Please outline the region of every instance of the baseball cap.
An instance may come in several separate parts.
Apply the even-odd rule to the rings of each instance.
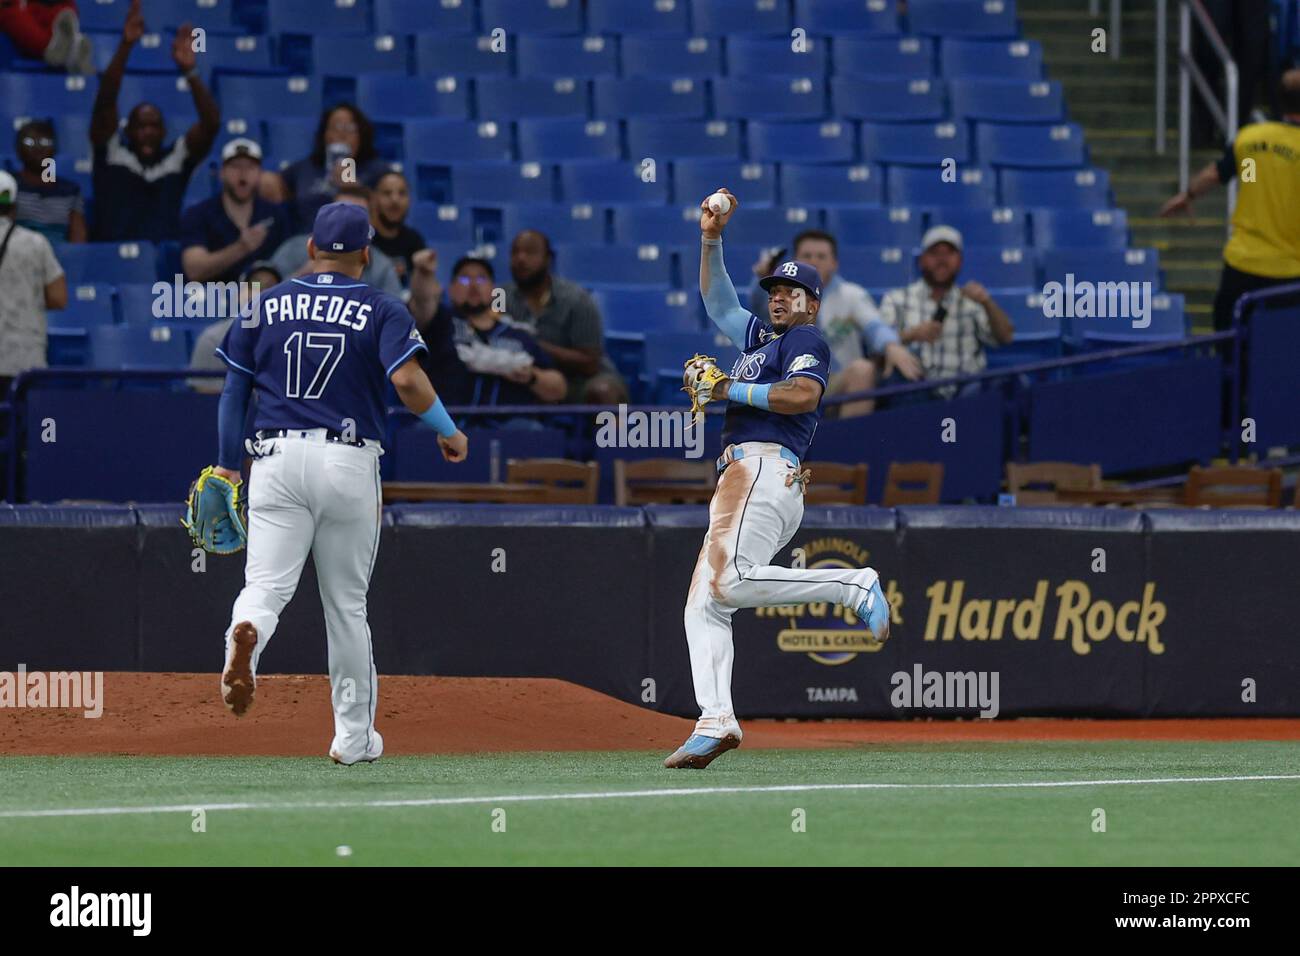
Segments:
[[[354,203],[344,202],[333,202],[322,206],[316,215],[312,235],[316,248],[326,252],[352,252],[367,247],[374,235],[367,209]]]
[[[811,294],[815,300],[820,300],[821,290],[821,278],[816,268],[808,263],[795,260],[788,260],[777,265],[770,275],[760,279],[759,284],[765,291],[777,284],[791,284],[799,286]]]
[[[244,156],[261,162],[263,155],[259,144],[252,139],[242,137],[231,140],[224,145],[221,152],[221,160],[223,164],[232,159],[240,156]]]
[[[17,183],[13,176],[4,170],[0,170],[0,206],[7,206],[16,204],[18,188]]]
[[[921,247],[924,252],[934,245],[941,242],[950,243],[958,252],[962,251],[963,241],[961,233],[953,227],[944,225],[938,225],[932,227],[923,234]]]

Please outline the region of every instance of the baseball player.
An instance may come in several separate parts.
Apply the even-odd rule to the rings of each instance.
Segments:
[[[803,518],[803,488],[809,474],[800,467],[817,427],[829,370],[830,349],[816,323],[821,291],[820,275],[810,263],[784,261],[759,283],[768,294],[768,316],[764,319],[743,308],[723,263],[721,234],[739,204],[732,193],[722,188],[726,201],[711,207],[712,197],[701,204],[700,288],[709,317],[742,351],[728,376],[710,359],[698,355],[686,364],[685,385],[696,410],[710,402],[727,401],[719,481],[710,505],[710,521],[689,589],[684,616],[694,687],[701,716],[687,741],[664,761],[667,768],[702,768],[743,740],[730,695],[733,658],[732,618],[738,608],[825,602],[853,609],[879,642],[888,638],[890,611],[874,569],[793,569],[771,565],[773,556],[789,542]]]
[[[217,353],[229,367],[219,411],[219,460],[199,481],[233,487],[237,503],[246,409],[252,388],[258,391],[248,513],[246,582],[232,609],[221,685],[224,704],[239,717],[252,705],[258,659],[275,632],[281,612],[293,596],[309,552],[313,555],[324,609],[335,728],[328,755],[343,766],[379,758],[384,746],[374,722],[378,682],[365,606],[379,541],[381,506],[379,463],[384,421],[385,380],[391,380],[403,404],[438,431],[438,444],[446,460],[460,462],[467,456],[467,437],[456,428],[415,357],[425,346],[404,304],[360,281],[374,233],[364,207],[334,202],[319,209],[308,244],[311,272],[263,291],[252,319],[233,322]],[[218,535],[239,522],[217,520]]]

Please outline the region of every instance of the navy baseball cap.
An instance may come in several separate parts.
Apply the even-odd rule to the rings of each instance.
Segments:
[[[317,249],[324,252],[350,252],[357,251],[369,245],[375,233],[370,223],[368,210],[360,205],[344,202],[332,202],[321,207],[316,216],[312,236]]]
[[[820,300],[821,292],[821,281],[819,273],[815,267],[807,263],[795,260],[788,260],[778,265],[770,275],[761,279],[758,284],[766,291],[776,284],[792,284],[802,288],[812,295],[814,299]]]

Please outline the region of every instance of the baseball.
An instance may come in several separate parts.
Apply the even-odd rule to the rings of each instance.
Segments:
[[[710,211],[717,215],[724,215],[731,209],[731,202],[728,196],[721,192],[716,192],[709,196],[707,201],[707,205]]]

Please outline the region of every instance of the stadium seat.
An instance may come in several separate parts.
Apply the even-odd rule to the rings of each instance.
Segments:
[[[92,149],[89,141],[90,113],[57,114],[53,118],[59,153],[77,156],[91,156]],[[28,117],[13,117],[4,123],[3,127],[6,132],[16,132],[18,126]],[[6,148],[13,139],[5,139]]]
[[[787,2],[774,2],[770,0],[692,0],[692,21],[694,32],[700,35],[729,37],[745,34],[782,35],[788,38],[791,30],[790,7]]]
[[[561,194],[565,202],[604,204],[642,203],[661,204],[667,203],[669,172],[666,168],[652,180],[648,181],[643,177],[641,163],[632,161],[604,161],[560,166]]]
[[[614,76],[618,74],[618,50],[615,38],[597,35],[576,37],[558,36],[518,36],[515,46],[517,75],[531,79],[541,77],[581,77]]]
[[[894,79],[837,75],[829,80],[834,115],[872,121],[903,122],[937,121],[945,118],[946,114],[944,85],[942,81],[929,79]]]
[[[582,32],[582,0],[548,0],[544,4],[534,0],[480,0],[481,24],[486,32],[502,27],[510,34],[576,34]]]
[[[89,116],[92,111],[97,85],[93,79],[81,76],[17,72],[0,73],[0,107],[6,114],[16,116],[45,116],[77,113]]]
[[[673,283],[672,254],[667,248],[649,244],[640,246],[602,245],[559,245],[555,247],[556,269],[566,277],[585,286],[598,287],[610,286],[659,288],[666,291]]]
[[[1073,275],[1075,284],[1081,281],[1102,282],[1151,282],[1154,289],[1160,289],[1159,255],[1155,249],[1118,249],[1077,247],[1044,249],[1042,255],[1044,283],[1058,282],[1065,283],[1067,275]]]
[[[509,281],[509,243],[469,242],[451,240],[430,242],[427,246],[436,253],[438,263],[436,271],[439,279],[444,288],[448,286],[451,280],[450,271],[456,261],[465,255],[485,259],[491,263],[497,282],[502,283]]]
[[[749,159],[761,162],[839,163],[849,163],[856,157],[852,123],[831,120],[823,122],[776,122],[754,121],[748,123],[749,147]]]
[[[123,324],[92,327],[88,330],[91,367],[115,369],[140,368],[184,368],[188,366],[191,352],[188,331],[182,328],[162,323],[150,325]]]
[[[1120,345],[1154,341],[1176,341],[1189,335],[1183,294],[1157,292],[1151,295],[1149,323],[1145,328],[1133,327],[1133,318],[1115,316],[1078,318],[1068,318],[1067,341],[1076,344]]]
[[[206,65],[207,71],[220,70],[234,72],[252,72],[275,73],[280,71],[274,62],[272,44],[268,37],[260,36],[228,35],[209,33],[206,38],[206,51],[198,55],[200,64]]]
[[[1095,246],[1113,249],[1126,249],[1129,244],[1129,233],[1126,212],[1121,209],[1087,210],[1038,208],[1031,212],[1035,248]]]
[[[447,119],[468,119],[470,112],[468,81],[453,76],[407,76],[382,74],[364,74],[357,77],[356,92],[357,105],[373,119],[403,120],[435,117]]]
[[[964,244],[959,282],[974,280],[991,289],[1029,289],[1038,287],[1035,259],[1032,251],[1023,247],[989,247]]]
[[[469,208],[418,201],[411,204],[406,223],[421,234],[427,242],[461,241],[469,243],[474,240],[474,224]]]
[[[629,206],[617,207],[612,210],[613,238],[614,243],[633,245],[652,244],[663,246],[685,246],[698,236],[700,214],[698,204],[679,203],[665,206]]]
[[[133,48],[128,63],[128,69],[133,73],[164,72],[174,77],[177,71],[171,55],[172,35],[159,32],[155,29],[142,35]],[[94,63],[97,70],[101,72],[107,68],[120,42],[121,31],[120,26],[115,32],[91,33],[86,34],[92,42]],[[209,65],[206,59],[200,55],[196,64],[205,71]]]
[[[429,197],[436,201],[460,205],[512,203],[541,203],[553,201],[555,167],[537,163],[494,163],[482,162],[451,166],[450,195]]]
[[[262,122],[265,132],[265,138],[261,143],[265,156],[294,159],[307,155],[311,150],[319,120],[318,116],[294,116],[290,117],[269,117]]]
[[[595,34],[685,34],[688,30],[688,0],[587,0],[587,27],[589,32]]]
[[[202,27],[210,35],[217,33],[232,35],[247,32],[238,21],[237,10],[240,0],[149,0],[147,9],[150,25],[158,24],[173,31],[183,23],[189,23],[194,27]],[[78,5],[80,10],[92,5],[100,6],[103,0],[83,0]],[[119,33],[124,17],[116,23]],[[87,29],[83,19],[82,29]]]
[[[1062,89],[1059,83],[1037,80],[1033,81],[989,79],[964,79],[951,84],[951,106],[953,115],[958,118],[1008,123],[1019,122],[1056,122],[1062,119],[1065,111]]]
[[[723,46],[721,39],[709,37],[647,36],[626,35],[621,40],[621,57],[624,77],[659,76],[705,78],[722,74]]]
[[[1037,41],[1019,39],[1009,41],[954,38],[950,37],[940,41],[939,53],[940,71],[945,78],[983,77],[992,79],[1033,81],[1043,79],[1042,45]]]
[[[83,0],[78,5],[78,18],[82,32],[99,31],[115,31],[120,35],[131,0]],[[230,4],[231,0],[225,1]]]
[[[101,325],[112,325],[117,321],[114,286],[106,284],[85,283],[68,286],[68,306],[61,310],[51,310],[46,313],[47,326],[63,329],[87,329]]]
[[[925,0],[909,0],[908,11],[909,28],[911,32],[929,35],[1001,38],[1015,38],[1019,33],[1014,0]]]
[[[409,119],[405,121],[403,139],[406,162],[410,165],[510,160],[515,157],[511,125],[494,121]]]
[[[705,197],[725,185],[740,199],[747,209],[773,205],[777,200],[777,168],[772,164],[719,160],[678,160],[673,163],[673,194],[677,203],[695,206]],[[807,200],[798,200],[799,204],[807,204]]]
[[[523,161],[564,162],[580,160],[615,160],[621,157],[621,150],[618,123],[614,121],[563,118],[559,119],[522,119],[516,124],[519,156]]]
[[[1106,170],[1093,168],[1077,170],[1031,170],[1003,169],[999,171],[1000,204],[1009,206],[1090,209],[1105,209],[1111,206],[1109,175]]]
[[[992,208],[996,199],[996,179],[993,170],[976,167],[960,167],[955,172],[955,182],[944,181],[940,167],[890,166],[887,171],[887,201],[893,205],[967,207]]]
[[[512,73],[512,52],[508,46],[504,53],[492,50],[492,38],[488,36],[467,37],[461,35],[437,33],[420,33],[415,36],[415,73],[445,76],[467,76],[474,77],[494,75],[507,76]]]
[[[274,119],[284,117],[303,117],[318,118],[323,106],[320,81],[299,76],[275,77],[224,75],[218,79],[217,88],[224,117],[241,117],[247,119]]]
[[[790,246],[795,235],[807,229],[821,229],[821,213],[813,208],[797,206],[786,206],[777,208],[747,209],[745,215],[734,217],[726,229],[726,237],[729,242],[767,247]]]
[[[592,84],[594,115],[612,121],[635,116],[665,116],[696,119],[703,118],[707,113],[706,82],[688,77],[633,76],[624,78],[604,77],[595,79]]]
[[[722,77],[712,81],[715,115],[727,119],[806,120],[822,118],[826,113],[826,90],[824,81],[820,78],[775,76],[771,77]]]
[[[832,38],[832,54],[835,74],[903,78],[931,78],[934,74],[934,42],[931,38],[911,36],[899,37],[865,37],[842,35]]]
[[[122,282],[116,288],[116,296],[120,321],[127,324],[149,326],[159,318],[153,314],[156,298],[152,283]]]
[[[152,103],[160,109],[167,124],[169,138],[182,132],[197,118],[197,113],[188,84],[183,78],[175,75],[174,66],[171,75],[129,74],[123,77],[118,100],[120,114],[124,118],[135,105],[142,102]],[[236,115],[232,112],[226,115]]]
[[[89,337],[86,329],[69,327],[61,328],[55,325],[48,325],[46,352],[48,365],[55,368],[80,367],[87,366],[89,359]]]
[[[501,206],[497,238],[508,243],[523,229],[538,230],[548,237],[552,244],[599,244],[605,242],[606,214],[604,207],[583,203],[569,205],[548,203]]]
[[[667,382],[668,387],[659,396],[660,400],[666,399],[677,404],[683,397],[680,391],[683,356],[688,357],[697,352],[716,357],[719,367],[726,371],[730,370],[739,352],[730,342],[710,325],[704,331],[690,332],[663,332],[647,336],[645,350],[645,370],[648,377],[653,381],[661,370],[670,374],[669,378],[677,380],[674,386]],[[672,395],[673,386],[679,391]]]
[[[863,34],[892,35],[900,33],[896,3],[891,0],[794,0],[794,24],[813,34]]]
[[[1008,315],[1015,329],[1012,343],[984,350],[989,368],[1001,368],[1059,358],[1063,352],[1063,334],[1062,319],[1044,314],[1042,293],[1036,292],[1002,295],[997,298],[998,304]]]
[[[475,29],[474,16],[476,5],[470,0],[385,0],[374,0],[375,31],[397,35],[436,32],[440,35],[472,34]]]
[[[933,207],[924,210],[926,229],[938,225],[947,225],[957,229],[962,235],[964,244],[971,246],[1021,247],[1027,245],[1026,213],[1022,210],[1009,208]]]
[[[933,164],[948,158],[954,159],[960,164],[968,163],[970,156],[970,145],[966,123],[945,122],[936,123],[862,123],[859,129],[860,146],[863,158],[879,162],[915,164]]]
[[[311,60],[316,74],[336,76],[355,76],[361,74],[391,73],[406,74],[408,70],[408,42],[406,37],[385,34],[363,37],[327,34],[313,37],[311,43]]]
[[[905,286],[913,280],[913,256],[910,250],[902,247],[849,245],[845,242],[843,237],[839,237],[839,272],[872,291],[874,296],[879,291]]]
[[[731,76],[772,76],[823,77],[827,72],[827,44],[821,38],[809,37],[797,53],[788,35],[783,37],[737,36],[728,40],[726,47],[726,71]]]
[[[151,283],[157,280],[157,251],[151,242],[123,242],[119,243],[98,243],[64,244],[56,248],[56,255],[63,268],[69,284],[142,282]]]
[[[689,120],[669,118],[631,118],[626,121],[628,151],[632,158],[652,157],[656,159],[701,158],[738,159],[741,153],[741,124],[722,120]]]
[[[593,293],[603,318],[606,332],[643,332],[657,334],[665,332],[702,332],[698,295],[692,291],[678,290],[604,289]]]
[[[905,207],[892,208],[876,207],[830,207],[825,210],[825,229],[835,236],[839,245],[866,246],[883,246],[910,249],[919,242],[923,226],[922,217],[913,210]],[[852,276],[847,276],[854,281],[859,281]]]
[[[1087,163],[1087,152],[1082,127],[1073,123],[1048,125],[1003,125],[981,122],[976,124],[976,160],[985,165],[1010,166],[1032,168],[1080,167]]]
[[[355,36],[370,33],[369,5],[351,0],[266,0],[266,33],[276,36],[287,34],[351,34]]]
[[[478,118],[498,121],[533,118],[584,117],[588,116],[588,81],[565,78],[559,78],[542,81],[523,77],[484,76],[475,80]]]

